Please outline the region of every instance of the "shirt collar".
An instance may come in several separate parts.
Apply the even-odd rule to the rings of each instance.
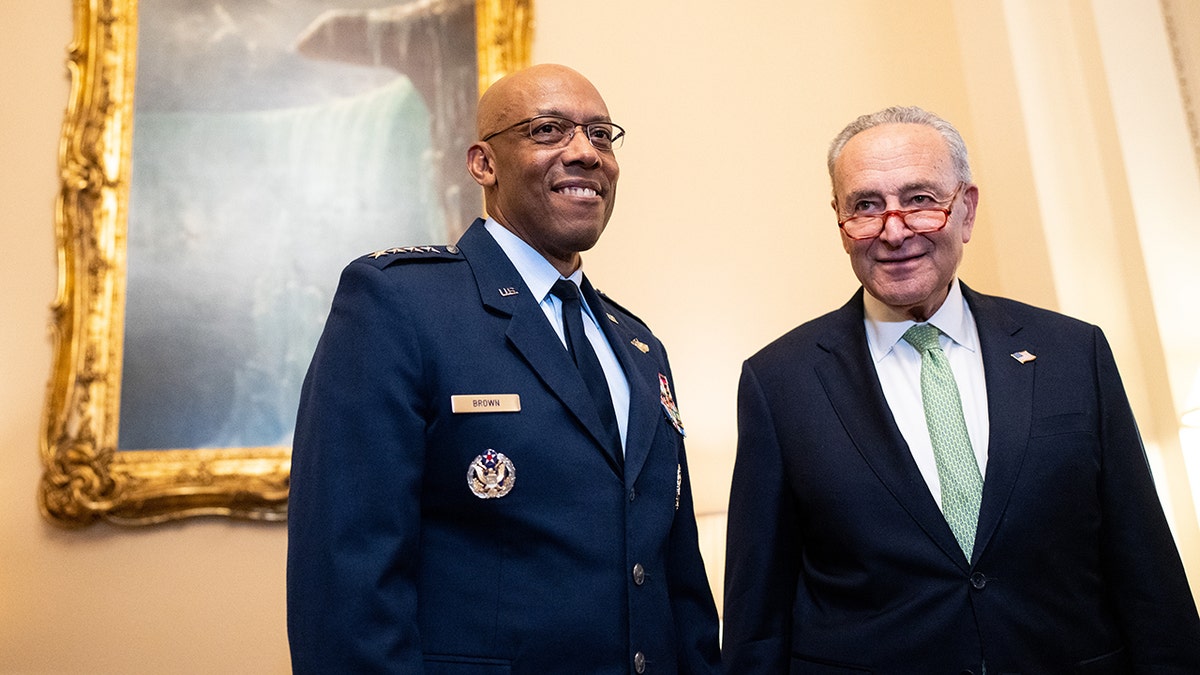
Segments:
[[[952,282],[947,297],[941,306],[927,322],[937,328],[954,342],[972,351],[976,351],[978,347],[976,333],[970,329],[969,323],[973,320],[962,294],[957,276]],[[897,321],[885,321],[886,309],[884,304],[869,293],[864,291],[864,311],[868,342],[874,362],[878,362],[889,354],[908,329],[917,322],[911,320]]]
[[[546,297],[554,283],[562,277],[556,268],[526,242],[489,216],[485,223],[485,228],[498,244],[515,267],[533,296],[541,303]],[[579,286],[583,277],[582,264],[567,278]]]

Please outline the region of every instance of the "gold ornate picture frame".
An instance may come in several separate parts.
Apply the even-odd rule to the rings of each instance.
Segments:
[[[60,145],[61,186],[54,213],[59,285],[52,309],[54,360],[48,385],[41,452],[44,470],[38,494],[41,511],[52,523],[78,528],[102,519],[122,525],[143,525],[196,516],[219,516],[266,521],[286,520],[290,447],[118,450],[126,300],[128,225],[130,199],[138,14],[138,0],[73,0],[74,35],[68,54],[71,88]],[[528,64],[532,34],[532,0],[474,0],[475,36],[480,92],[497,77]],[[426,6],[429,12],[442,13],[473,0],[413,0],[399,5]]]

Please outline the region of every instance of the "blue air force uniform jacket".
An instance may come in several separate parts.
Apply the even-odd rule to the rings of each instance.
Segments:
[[[288,628],[294,671],[320,673],[704,673],[718,670],[717,618],[699,548],[682,433],[675,422],[673,381],[663,346],[639,320],[583,284],[629,381],[631,400],[624,466],[605,449],[599,419],[576,367],[523,280],[478,220],[455,246],[394,248],[359,259],[345,269],[303,389],[293,450],[288,556]]]

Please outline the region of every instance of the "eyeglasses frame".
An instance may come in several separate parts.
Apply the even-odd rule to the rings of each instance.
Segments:
[[[838,226],[846,236],[854,240],[862,241],[877,238],[886,228],[888,218],[894,215],[900,218],[906,228],[917,234],[931,234],[940,231],[946,227],[952,214],[953,205],[963,187],[967,186],[967,182],[960,181],[949,199],[946,207],[936,207],[902,210],[888,210],[870,217],[880,219],[880,228],[875,234],[868,236],[854,236],[845,230],[845,223],[853,219],[865,216],[852,216],[838,221]],[[929,230],[918,231],[911,228],[907,221],[907,215],[923,211],[935,211],[942,212],[945,217],[943,222],[939,227]]]
[[[540,118],[550,118],[563,121],[572,125],[571,130],[560,145],[549,147],[563,147],[569,144],[573,139],[577,129],[582,128],[585,132],[585,136],[592,147],[602,152],[612,152],[619,148],[626,133],[623,127],[610,121],[578,122],[559,115],[547,114],[541,114],[521,120],[505,128],[487,135],[480,140],[486,142],[498,135],[517,129],[523,125],[527,125]],[[609,148],[596,147],[587,129],[594,125],[605,125],[614,128],[618,133],[614,134]],[[527,129],[526,137],[533,140],[531,131]]]

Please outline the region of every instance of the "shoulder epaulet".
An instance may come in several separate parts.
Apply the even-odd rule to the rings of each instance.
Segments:
[[[450,245],[438,245],[404,246],[381,249],[365,255],[361,259],[380,267],[385,267],[396,263],[410,261],[460,260],[464,259],[459,248],[452,244]]]
[[[606,294],[601,290],[597,288],[596,292],[603,300],[616,308],[626,315],[639,323],[648,330],[650,330],[647,324],[643,320]]]

